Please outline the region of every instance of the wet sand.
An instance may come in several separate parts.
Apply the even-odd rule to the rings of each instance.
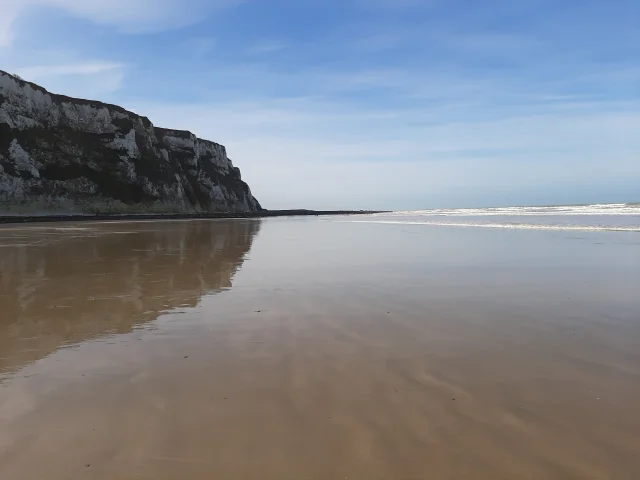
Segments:
[[[640,246],[638,235],[619,233],[513,232],[340,223],[340,219],[293,219],[93,223],[0,227],[0,479],[345,479],[636,479],[640,477]]]

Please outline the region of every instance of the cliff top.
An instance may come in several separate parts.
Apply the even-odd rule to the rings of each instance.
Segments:
[[[117,111],[126,115],[140,117],[146,126],[152,126],[151,122],[147,117],[139,115],[120,106],[106,103],[95,100],[84,99],[72,97],[51,92],[39,85],[29,81],[27,81],[16,75],[0,70],[0,76],[7,76],[11,78],[21,86],[29,86],[34,90],[50,96],[58,101],[81,105],[89,105],[96,108],[106,108]]]
[[[10,78],[22,87],[28,86],[34,90],[50,96],[55,100],[62,102],[66,102],[77,105],[87,105],[96,108],[106,108],[110,110],[119,112],[125,115],[140,118],[145,127],[152,127],[162,135],[169,135],[186,139],[193,136],[200,141],[223,147],[223,145],[213,141],[199,138],[191,131],[179,129],[171,128],[158,127],[153,124],[148,117],[141,115],[117,105],[94,100],[72,97],[54,93],[35,83],[23,79],[17,75],[5,71],[0,69],[0,76],[6,76]]]

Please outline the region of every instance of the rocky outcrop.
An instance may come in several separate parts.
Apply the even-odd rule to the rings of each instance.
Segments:
[[[146,118],[117,106],[52,94],[41,87],[0,70],[0,213],[137,213],[252,212],[262,210],[246,183],[241,180],[240,172],[227,157],[224,146],[198,138],[190,132],[157,128]]]

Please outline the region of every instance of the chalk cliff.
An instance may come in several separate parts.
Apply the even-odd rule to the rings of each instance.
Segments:
[[[198,138],[190,132],[157,128],[146,118],[117,106],[53,94],[38,85],[25,81],[0,70],[0,213],[138,213],[251,212],[262,210],[246,183],[241,180],[240,171],[228,158],[224,146]]]

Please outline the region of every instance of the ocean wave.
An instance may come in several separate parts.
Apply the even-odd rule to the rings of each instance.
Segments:
[[[419,221],[385,220],[346,220],[343,222],[352,223],[387,224],[400,225],[416,225],[437,226],[460,227],[470,227],[481,228],[539,230],[570,231],[606,231],[629,232],[640,232],[640,226],[610,226],[576,225],[533,224],[521,223],[478,223],[456,222]]]
[[[619,203],[613,204],[569,205],[502,207],[474,208],[446,209],[436,209],[409,211],[399,211],[377,215],[382,216],[501,216],[535,216],[578,215],[636,215],[640,216],[640,204],[636,203]]]

